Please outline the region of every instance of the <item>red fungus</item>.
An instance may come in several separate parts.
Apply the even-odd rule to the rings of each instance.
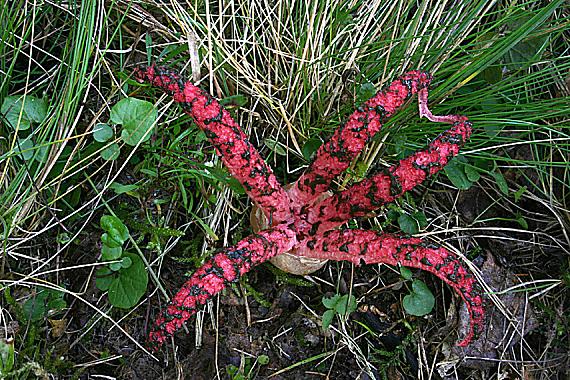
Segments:
[[[149,338],[151,344],[157,348],[211,297],[256,265],[282,253],[291,251],[300,256],[319,259],[346,260],[358,264],[382,263],[414,267],[428,271],[440,278],[456,291],[466,303],[471,319],[471,326],[468,334],[458,345],[465,346],[482,330],[484,322],[484,297],[481,286],[453,253],[442,247],[428,243],[418,238],[402,237],[365,230],[340,230],[334,229],[352,218],[366,215],[410,190],[444,167],[471,135],[471,124],[466,117],[457,115],[433,116],[427,106],[427,89],[432,77],[423,71],[409,71],[359,107],[319,150],[309,168],[287,192],[283,189],[268,166],[230,115],[209,95],[170,70],[154,66],[142,66],[133,73],[140,82],[148,82],[170,93],[206,134],[232,175],[242,183],[248,194],[272,223],[272,227],[242,240],[233,247],[224,249],[198,269],[183,286],[157,319]],[[383,122],[417,92],[419,100],[420,115],[432,121],[450,123],[452,127],[438,136],[427,148],[331,197],[322,197],[335,177],[343,172],[364,148],[366,144],[380,129]]]

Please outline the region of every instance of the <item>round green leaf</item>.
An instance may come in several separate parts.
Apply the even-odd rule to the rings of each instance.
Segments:
[[[109,261],[118,259],[122,254],[122,248],[121,246],[115,247],[111,247],[103,243],[101,253],[102,251],[102,259],[105,261]]]
[[[269,362],[269,357],[266,355],[260,355],[257,359],[258,363],[261,365],[267,365]]]
[[[329,309],[334,309],[341,296],[338,294],[336,294],[329,298],[323,297],[322,300],[323,305]]]
[[[372,83],[368,82],[363,84],[358,88],[357,95],[357,103],[359,104],[363,103],[376,94],[376,90],[374,85]]]
[[[480,174],[478,170],[471,166],[467,165],[464,166],[464,171],[469,181],[475,183],[473,182],[477,182],[480,178]]]
[[[33,158],[35,152],[34,151],[34,144],[29,137],[28,138],[22,139],[18,139],[17,143],[15,147],[15,151],[18,152],[20,157],[26,161],[28,161]]]
[[[110,263],[109,266],[110,269],[115,272],[119,271],[122,267],[121,262],[112,262],[114,263]]]
[[[310,160],[312,156],[318,149],[322,144],[322,140],[315,138],[311,138],[306,141],[302,148],[302,152],[303,156],[306,160]]]
[[[101,151],[100,154],[103,159],[107,161],[113,161],[117,159],[119,157],[120,153],[120,148],[118,144],[117,143],[113,143]]]
[[[30,321],[38,321],[44,317],[47,311],[46,305],[49,295],[46,291],[39,291],[35,296],[25,301],[22,306],[22,310],[26,319]]]
[[[454,186],[461,190],[467,190],[472,186],[472,182],[468,179],[464,171],[464,165],[457,160],[457,158],[453,158],[444,168],[444,171]]]
[[[341,296],[335,306],[335,311],[340,315],[344,315],[349,314],[355,311],[357,307],[356,299],[354,295],[349,296],[347,295],[343,295],[342,298]]]
[[[428,223],[426,215],[421,211],[416,211],[411,215],[417,222],[420,229],[427,227]]]
[[[50,300],[47,304],[48,312],[49,310],[50,314],[54,314],[57,312],[61,311],[67,307],[67,305],[66,301],[62,298],[55,298]]]
[[[118,272],[118,276],[113,280],[109,288],[108,294],[110,303],[115,306],[121,308],[130,308],[137,303],[146,291],[148,280],[148,275],[143,262],[138,255],[131,253],[125,253],[124,256],[129,257],[133,264],[127,268],[123,268]]]
[[[47,161],[47,159],[49,151],[49,146],[43,145],[45,146],[39,146],[37,150],[37,153],[34,158],[37,162],[43,163]]]
[[[120,263],[121,267],[127,269],[125,268],[129,268],[132,264],[132,261],[130,257],[126,256],[124,257],[123,257]]]
[[[29,129],[32,123],[41,123],[45,118],[47,114],[47,102],[34,96],[9,96],[5,98],[0,111],[4,116],[5,118],[14,129],[25,130]]]
[[[403,302],[403,306],[406,312],[409,314],[417,316],[422,316],[427,314],[431,312],[435,304],[435,300],[432,293],[425,283],[419,280],[413,280],[412,285],[412,290],[409,294],[404,297]]]
[[[158,117],[158,112],[152,103],[134,98],[125,98],[112,107],[110,115],[110,120],[117,124],[121,124],[123,128],[121,135],[126,144],[133,146],[146,141],[150,138],[151,134],[150,130],[154,125]]]
[[[419,231],[419,226],[418,221],[411,216],[407,214],[401,214],[398,218],[398,223],[401,230],[405,233],[409,235],[417,234]]]
[[[124,225],[120,219],[114,216],[110,215],[103,215],[100,220],[100,224],[101,228],[107,232],[111,238],[117,241],[122,243],[126,241],[129,237],[129,233],[128,228]]]
[[[96,271],[96,287],[102,291],[107,291],[115,277],[113,274],[114,272],[107,267],[102,267]]]
[[[92,133],[95,140],[99,142],[105,142],[112,138],[113,136],[113,129],[107,124],[103,123],[99,123],[95,125],[95,126]]]
[[[541,32],[545,27],[538,27],[537,32],[529,35],[510,48],[503,57],[503,59],[509,69],[520,69],[526,67],[532,62],[534,62],[541,56],[548,45],[550,33]],[[515,8],[507,25],[507,33],[514,33],[521,28],[537,14],[532,11],[519,8]]]
[[[102,243],[107,246],[113,248],[122,246],[122,242],[116,240],[111,237],[108,233],[104,233],[103,235],[102,233],[101,239]]]

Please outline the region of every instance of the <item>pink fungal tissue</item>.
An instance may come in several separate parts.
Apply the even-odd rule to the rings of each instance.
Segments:
[[[440,116],[432,115],[427,106],[428,86],[432,78],[426,71],[410,71],[399,77],[359,107],[318,150],[308,168],[299,179],[285,190],[266,163],[230,114],[210,95],[183,78],[176,72],[163,67],[152,65],[135,68],[134,75],[139,82],[146,82],[169,93],[207,136],[230,173],[242,184],[248,195],[271,222],[271,226],[240,241],[236,245],[224,249],[205,262],[189,279],[157,317],[149,337],[150,346],[157,349],[197,311],[209,299],[255,266],[277,255],[291,251],[308,258],[350,261],[355,264],[369,264],[382,263],[418,268],[432,273],[454,289],[466,304],[470,317],[470,329],[458,345],[467,346],[482,330],[485,322],[484,297],[482,287],[457,256],[446,248],[420,239],[361,229],[338,229],[341,225],[353,218],[365,216],[399,197],[442,169],[471,135],[472,125],[465,116],[454,115]],[[452,126],[433,140],[425,149],[416,152],[392,166],[328,197],[320,196],[328,191],[333,179],[344,172],[386,121],[415,94],[418,96],[420,115],[432,121],[447,123]]]

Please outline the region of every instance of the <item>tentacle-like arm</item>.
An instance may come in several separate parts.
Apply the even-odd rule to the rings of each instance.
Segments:
[[[314,239],[303,242],[310,249],[303,249],[303,255],[308,257],[341,261],[342,260],[350,261],[358,265],[362,262],[367,264],[384,263],[391,265],[400,265],[417,268],[428,271],[440,278],[457,292],[466,303],[471,319],[471,325],[469,333],[458,345],[465,346],[482,331],[484,320],[483,295],[481,286],[462,264],[456,255],[443,247],[427,243],[418,238],[405,238],[373,231],[345,229],[328,231]]]
[[[309,204],[318,196],[329,189],[332,180],[347,169],[350,164],[363,149],[368,141],[379,131],[385,121],[414,94],[428,86],[432,77],[427,73],[420,71],[410,71],[397,79],[386,88],[367,101],[354,112],[343,125],[336,130],[332,137],[320,147],[308,169],[288,192],[297,206],[303,206]]]
[[[276,255],[290,250],[297,242],[292,226],[282,224],[275,227],[243,239],[234,246],[227,248],[215,255],[197,270],[178,292],[167,307],[165,307],[157,318],[149,337],[149,342],[157,349],[166,340],[167,336],[172,334],[183,325],[183,323],[196,313],[198,307],[205,304],[207,300],[225,288],[227,284],[234,282],[242,275],[248,272],[252,267],[261,263]]]
[[[452,157],[458,154],[460,148],[469,137],[472,130],[471,123],[463,116],[450,115],[445,117],[453,121],[454,125],[431,142],[426,150],[419,151],[402,160],[397,164],[354,185],[348,189],[326,199],[309,210],[307,219],[312,225],[319,223],[318,228],[312,231],[323,232],[335,228],[352,218],[364,216],[377,209],[383,204],[391,202],[398,197],[422,183],[425,179],[443,169]]]
[[[142,82],[146,81],[172,95],[175,101],[181,104],[185,112],[191,116],[200,129],[202,129],[210,140],[232,176],[239,180],[252,200],[258,204],[268,218],[278,221],[288,220],[291,216],[290,201],[288,196],[276,179],[272,171],[249,141],[244,133],[228,112],[214,99],[210,95],[183,78],[174,71],[152,65],[136,68],[134,74],[135,78]]]

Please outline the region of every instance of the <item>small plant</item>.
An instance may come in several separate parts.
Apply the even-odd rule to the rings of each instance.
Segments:
[[[418,279],[412,279],[412,273],[409,268],[401,266],[400,271],[401,276],[406,280],[412,280],[411,287],[408,295],[405,296],[403,300],[403,305],[404,309],[408,314],[416,316],[423,316],[428,314],[432,311],[435,304],[435,299],[433,294],[424,282]]]
[[[354,295],[344,295],[336,294],[329,298],[323,297],[322,300],[323,305],[328,309],[323,315],[322,320],[322,324],[324,329],[328,329],[335,315],[342,317],[347,316],[353,312],[357,310],[357,304],[356,299]]]
[[[266,355],[259,355],[254,362],[250,357],[243,359],[245,363],[243,371],[241,371],[239,367],[231,364],[226,367],[226,372],[230,380],[247,380],[255,378],[254,370],[256,369],[256,366],[266,366],[269,362],[269,357]]]
[[[108,291],[108,295],[110,303],[115,306],[121,308],[130,308],[135,305],[146,291],[148,280],[148,275],[143,262],[137,254],[127,252],[123,250],[123,245],[129,238],[129,233],[128,228],[124,225],[120,219],[114,216],[106,215],[101,217],[100,224],[101,228],[106,232],[101,235],[102,246],[101,250],[103,262],[108,262],[106,266],[97,270],[96,275],[96,286],[103,291]]]
[[[18,136],[14,147],[15,151],[23,160],[28,161],[34,159],[42,163],[46,155],[47,151],[46,147],[39,147],[35,145],[33,132],[28,132],[33,125],[41,124],[45,119],[47,115],[48,103],[43,99],[38,98],[34,96],[7,96],[3,102],[0,111],[4,119],[13,131],[17,132]]]
[[[3,378],[11,372],[14,367],[15,362],[14,347],[14,338],[3,339],[5,338],[0,338],[0,378]]]
[[[46,317],[50,317],[66,308],[67,304],[64,298],[64,293],[53,289],[45,288],[38,288],[34,296],[25,301],[22,306],[23,315],[28,321],[37,322]]]
[[[134,98],[125,98],[118,102],[111,108],[110,119],[110,123],[122,126],[121,138],[128,146],[135,146],[142,142],[146,142],[151,136],[150,130],[155,124],[158,116],[158,112],[152,103]],[[111,140],[115,134],[113,128],[107,123],[98,123],[94,128],[92,133],[95,140],[100,143],[105,143]],[[120,146],[115,141],[101,151],[101,157],[106,160],[115,160],[119,157],[120,151]]]

